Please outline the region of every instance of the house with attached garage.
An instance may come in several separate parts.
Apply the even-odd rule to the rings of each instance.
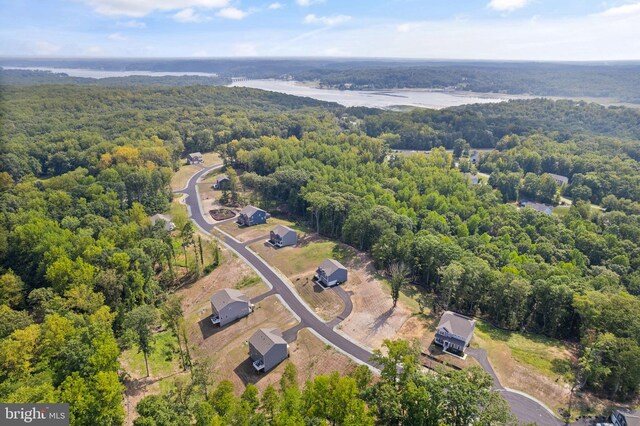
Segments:
[[[297,244],[297,233],[292,229],[286,226],[282,225],[277,225],[274,229],[270,231],[270,238],[268,242],[274,246],[278,247],[291,246]]]
[[[435,343],[443,347],[445,352],[453,352],[463,353],[472,340],[476,321],[471,318],[449,311],[443,313],[436,330]]]
[[[230,181],[229,177],[225,174],[224,174],[217,177],[213,185],[213,188],[217,190],[228,189],[230,185]]]
[[[319,265],[315,275],[316,280],[321,284],[328,287],[340,284],[347,280],[347,268],[337,261],[333,259],[326,259]]]
[[[237,222],[240,226],[251,226],[266,223],[268,218],[270,218],[270,214],[263,210],[251,205],[247,205],[239,213],[238,217]]]
[[[253,334],[249,340],[249,355],[252,361],[252,364],[257,371],[262,372],[266,372],[272,369],[289,356],[288,349],[288,345],[284,339],[279,329],[275,328],[261,328]]]
[[[211,297],[211,303],[212,311],[211,322],[215,325],[223,326],[248,315],[253,311],[253,306],[247,296],[239,290],[226,288],[219,291]]]
[[[200,164],[204,163],[204,159],[202,154],[199,152],[195,152],[187,155],[187,158],[188,164],[192,165],[196,164]]]

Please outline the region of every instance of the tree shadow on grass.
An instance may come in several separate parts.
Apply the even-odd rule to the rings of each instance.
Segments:
[[[370,326],[370,330],[375,333],[376,332],[380,330],[387,322],[392,315],[393,315],[394,309],[395,308],[391,307],[385,312],[378,316]]]

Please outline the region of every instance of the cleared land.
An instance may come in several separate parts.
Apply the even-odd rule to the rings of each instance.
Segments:
[[[216,153],[205,153],[203,155],[204,163],[200,165],[186,165],[186,158],[181,160],[181,164],[185,164],[174,174],[171,180],[171,189],[174,191],[179,190],[184,188],[189,178],[198,171],[205,167],[213,165],[221,161],[219,155]]]
[[[296,227],[296,225],[288,221],[272,217],[268,219],[268,223],[246,227],[244,226],[240,227],[233,221],[225,223],[219,226],[220,229],[242,242],[246,242],[265,235],[265,241],[268,237],[269,231],[279,224],[288,226],[299,231],[299,239],[300,237],[300,228]]]
[[[504,331],[491,326],[483,321],[479,321],[476,326],[476,331],[472,346],[483,348],[487,351],[489,359],[502,385],[514,389],[523,391],[543,401],[550,407],[556,410],[567,405],[570,388],[566,380],[570,378],[570,365],[572,354],[570,348],[560,341],[536,335]]]

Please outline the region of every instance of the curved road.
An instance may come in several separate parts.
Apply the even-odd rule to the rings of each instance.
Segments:
[[[336,332],[333,328],[337,323],[335,319],[327,324],[309,310],[301,301],[294,292],[270,266],[252,252],[245,247],[246,243],[242,243],[226,235],[222,241],[255,269],[271,286],[274,292],[280,295],[291,311],[300,318],[300,329],[304,326],[309,327],[325,340],[349,356],[375,368],[380,368],[370,361],[371,352]],[[473,352],[472,356],[476,358],[485,370],[494,378],[495,388],[500,391],[509,404],[512,411],[522,423],[535,422],[541,426],[556,426],[564,424],[558,419],[544,406],[525,394],[502,387],[485,354]],[[189,179],[186,187],[176,192],[186,194],[186,203],[190,212],[190,217],[201,230],[209,234],[215,225],[208,222],[203,215],[197,190],[197,183],[200,178],[211,170],[222,167],[222,163],[202,169]],[[338,293],[346,303],[345,296],[350,300],[345,291]]]

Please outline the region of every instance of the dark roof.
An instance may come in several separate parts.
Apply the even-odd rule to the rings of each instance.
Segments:
[[[254,214],[259,211],[263,211],[263,210],[251,205],[247,205],[240,211],[240,215],[245,214],[250,217]]]
[[[324,271],[326,275],[330,275],[334,273],[336,271],[340,269],[346,269],[346,267],[344,266],[339,262],[333,259],[326,259],[319,265],[319,269],[323,270]]]
[[[464,338],[468,340],[473,333],[475,325],[475,320],[459,314],[447,310],[442,316],[436,329],[444,328],[451,333]]]
[[[189,157],[193,158],[198,157],[202,157],[202,154],[199,152],[196,152],[188,154]]]
[[[295,233],[296,232],[292,229],[286,226],[278,224],[272,231],[275,235],[283,236],[291,232]]]
[[[265,355],[273,347],[278,344],[286,344],[286,342],[283,338],[280,330],[276,328],[261,328],[253,334],[249,340],[249,342],[260,354]]]
[[[229,179],[228,175],[224,174],[220,175],[216,178],[216,183],[218,183],[225,180],[229,180]]]
[[[243,293],[238,290],[226,288],[221,290],[214,294],[211,298],[211,302],[215,308],[218,312],[222,310],[225,306],[233,302],[239,301],[249,303],[249,298]]]

